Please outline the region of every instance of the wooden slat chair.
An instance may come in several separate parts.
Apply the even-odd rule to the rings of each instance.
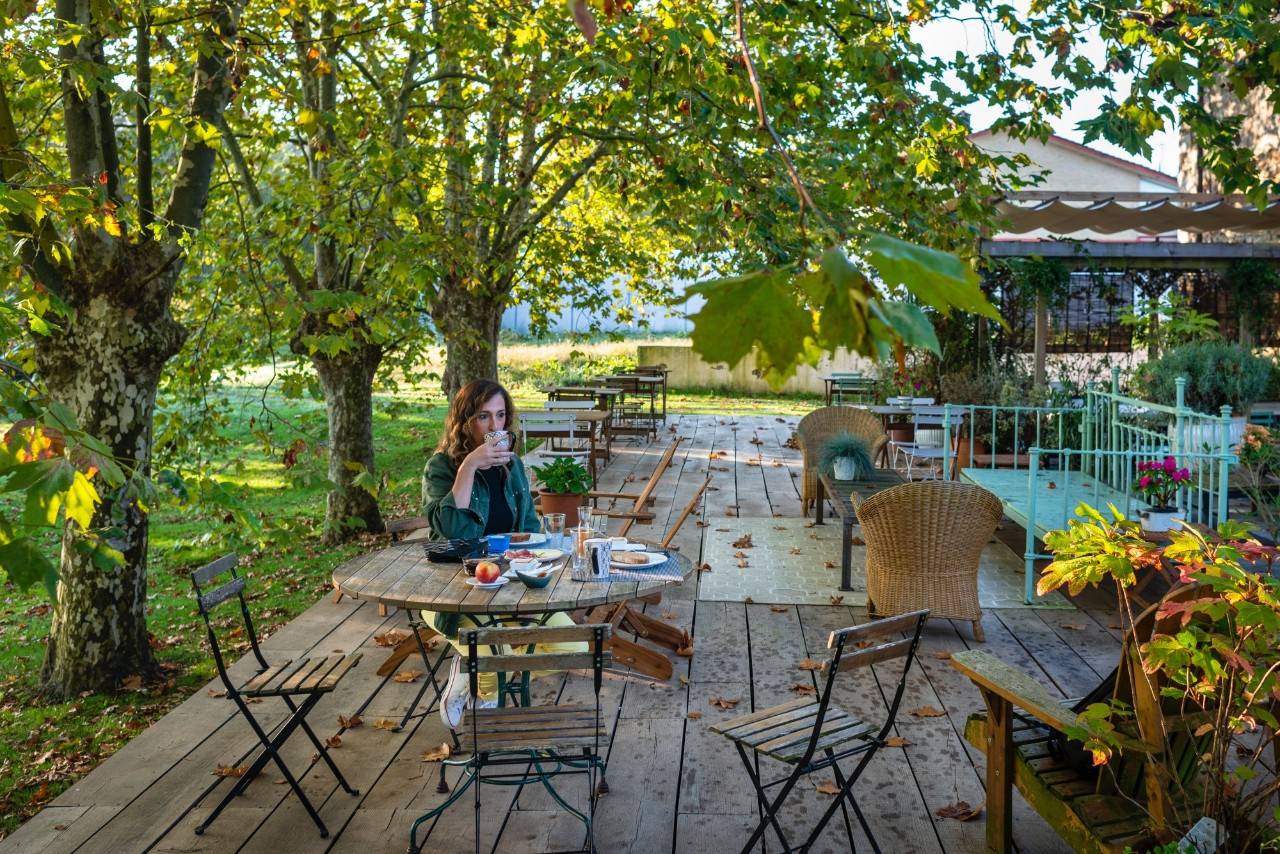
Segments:
[[[1105,766],[1084,771],[1051,751],[1052,736],[1076,725],[1076,713],[1031,677],[984,651],[970,650],[952,654],[952,665],[972,680],[981,692],[988,712],[971,716],[965,725],[965,739],[987,754],[987,849],[995,852],[1012,852],[1012,785],[1075,852],[1122,852],[1128,849],[1145,850],[1156,841],[1156,831],[1198,805],[1198,757],[1210,735],[1194,733],[1209,717],[1203,713],[1179,713],[1176,698],[1160,700],[1161,683],[1143,672],[1138,649],[1155,634],[1175,634],[1181,617],[1158,618],[1157,611],[1164,602],[1184,601],[1206,595],[1206,588],[1190,585],[1178,588],[1142,613],[1124,636],[1113,696],[1133,706],[1138,729],[1121,730],[1127,748]]]
[[[201,835],[235,796],[240,795],[270,760],[274,762],[320,831],[320,838],[328,838],[328,830],[293,774],[282,759],[279,750],[296,729],[301,727],[344,791],[356,796],[360,792],[350,786],[330,756],[324,744],[307,724],[305,718],[325,694],[334,690],[342,678],[361,660],[361,654],[342,654],[269,664],[261,652],[244,594],[246,580],[236,573],[237,555],[229,554],[194,571],[191,576],[200,614],[206,625],[210,647],[228,698],[233,701],[263,746],[263,750],[212,811],[194,831]],[[259,671],[239,686],[229,676],[210,614],[213,609],[234,599],[238,600],[246,634]],[[266,697],[280,697],[292,713],[274,737],[270,737],[251,712],[247,703]],[[217,586],[211,584],[222,575],[230,575],[230,580]]]
[[[797,437],[803,456],[802,489],[801,502],[804,516],[816,501],[819,475],[818,466],[824,444],[837,433],[846,432],[862,438],[866,442],[872,461],[877,459],[888,440],[879,418],[868,411],[845,406],[829,406],[816,409],[803,417],[797,427]]]
[[[613,501],[631,499],[634,505],[627,509],[606,509],[599,511],[611,518],[620,518],[624,520],[616,535],[625,537],[635,523],[647,524],[656,517],[649,508],[656,500],[653,493],[662,477],[670,466],[677,448],[685,437],[676,437],[671,443],[660,458],[653,472],[639,493],[599,491],[595,490],[588,493],[588,497],[596,501],[603,498]]]
[[[607,741],[607,730],[601,716],[600,695],[604,669],[610,658],[606,645],[612,630],[608,625],[461,629],[460,639],[467,649],[466,664],[472,703],[460,735],[460,748],[471,755],[441,763],[466,769],[464,779],[444,802],[417,819],[410,830],[410,854],[421,851],[417,838],[418,828],[442,813],[474,783],[475,851],[480,852],[481,783],[523,786],[539,782],[561,806],[586,824],[587,850],[594,851],[592,825],[606,765],[601,748]],[[590,668],[593,674],[595,705],[529,706],[477,708],[479,672],[507,674]],[[584,814],[566,802],[550,782],[553,777],[575,774],[587,775],[589,783],[588,811]],[[538,644],[580,642],[589,644],[586,652],[534,652]],[[491,646],[496,654],[480,657],[479,646]],[[510,654],[513,647],[528,647],[527,654]],[[500,768],[500,773],[484,775],[485,767]]]
[[[752,851],[771,825],[784,851],[809,851],[838,808],[843,809],[851,851],[855,845],[846,807],[851,808],[876,853],[880,850],[870,827],[853,794],[853,787],[874,754],[883,746],[894,724],[908,674],[928,612],[918,611],[832,632],[827,646],[834,651],[821,670],[826,682],[817,698],[805,697],[719,723],[710,728],[733,741],[756,791],[763,817],[743,848],[742,854]],[[879,725],[862,721],[830,703],[837,673],[902,658],[902,670],[886,715]],[[777,819],[780,808],[803,776],[830,768],[841,791],[814,825],[806,841],[796,848],[789,844]],[[760,755],[791,765],[790,774],[764,784],[755,768]],[[861,757],[851,774],[845,775],[838,762],[857,756]],[[765,790],[778,785],[783,787],[771,801]],[[907,637],[892,639],[903,632]]]

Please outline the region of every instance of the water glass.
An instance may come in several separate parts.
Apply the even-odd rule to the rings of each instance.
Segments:
[[[566,513],[549,513],[543,515],[541,519],[541,532],[547,537],[547,544],[549,548],[563,549],[566,518]]]
[[[571,530],[573,550],[571,557],[571,577],[575,580],[582,581],[591,580],[591,576],[589,564],[589,551],[586,544],[588,540],[592,538],[593,532],[589,525],[580,525]]]
[[[578,508],[578,525],[583,526],[590,527],[594,513],[594,508],[589,504],[584,504]]]

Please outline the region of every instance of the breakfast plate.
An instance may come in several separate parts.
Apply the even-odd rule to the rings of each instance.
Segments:
[[[526,533],[514,532],[509,535],[510,539],[509,541],[512,548],[526,548],[539,545],[544,543],[548,540],[545,534],[538,532],[532,532]]]
[[[643,569],[657,565],[667,560],[667,555],[662,553],[648,552],[631,552],[637,556],[647,558],[647,563],[627,563],[619,562],[616,558],[611,561],[611,567],[621,569]]]
[[[496,589],[508,583],[509,579],[504,575],[498,577],[496,581],[489,583],[481,583],[475,577],[470,577],[465,579],[466,584],[475,588],[488,590],[491,589]]]

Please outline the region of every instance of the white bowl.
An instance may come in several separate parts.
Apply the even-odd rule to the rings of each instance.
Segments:
[[[533,573],[540,567],[540,561],[534,557],[530,559],[514,559],[510,561],[510,569],[512,573],[517,572]]]

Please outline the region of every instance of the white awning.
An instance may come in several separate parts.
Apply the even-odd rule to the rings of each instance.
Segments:
[[[1179,231],[1197,232],[1280,230],[1280,197],[1273,197],[1261,212],[1243,195],[1184,194],[1024,191],[1009,193],[997,202],[998,213],[1006,221],[1000,224],[1003,232],[1020,234],[1042,229],[1059,236],[1085,230],[1104,234],[1132,231],[1153,235]]]

